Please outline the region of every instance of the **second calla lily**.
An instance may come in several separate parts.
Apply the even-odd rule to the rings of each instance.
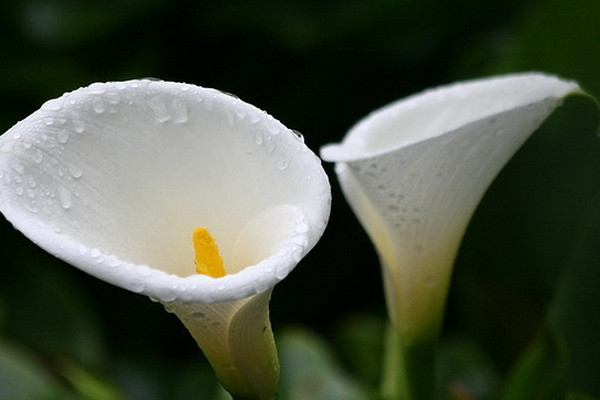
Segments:
[[[568,95],[582,92],[577,84],[542,74],[528,73],[465,82],[427,91],[396,102],[374,112],[352,128],[341,143],[324,147],[321,152],[322,158],[336,163],[336,171],[345,196],[376,247],[382,264],[388,310],[406,357],[410,359],[411,348],[434,342],[439,334],[452,267],[461,240],[471,216],[487,188],[501,169],[524,142]],[[405,388],[402,399],[424,398]]]
[[[185,324],[211,363],[224,387],[237,399],[272,399],[277,392],[278,362],[268,314],[268,304],[273,287],[288,274],[319,239],[327,223],[330,206],[329,183],[317,157],[305,145],[300,137],[264,112],[228,94],[187,84],[146,80],[94,84],[45,103],[40,109],[13,127],[0,138],[0,210],[14,226],[46,251],[105,281],[161,302]],[[223,268],[220,274],[211,275],[218,268]]]

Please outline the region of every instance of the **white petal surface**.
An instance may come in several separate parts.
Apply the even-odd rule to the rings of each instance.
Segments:
[[[0,209],[9,221],[42,248],[89,273],[114,284],[165,302],[177,300],[208,302],[230,301],[266,290],[287,275],[322,235],[329,213],[330,197],[328,182],[318,159],[295,134],[269,115],[238,99],[215,90],[170,82],[138,80],[91,85],[45,103],[42,108],[13,127],[0,138]],[[193,228],[206,227],[217,240],[229,275],[218,279],[195,274],[191,241]],[[248,258],[242,253],[252,248]]]
[[[387,299],[392,319],[406,338],[435,333],[439,327],[453,261],[468,222],[485,191],[500,170],[522,144],[569,94],[582,92],[575,83],[540,74],[520,74],[457,84],[428,91],[394,103],[376,111],[353,127],[341,143],[324,147],[320,153],[325,160],[336,162],[336,172],[347,199],[376,246],[383,264]]]

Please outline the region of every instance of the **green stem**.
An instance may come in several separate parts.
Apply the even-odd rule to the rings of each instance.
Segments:
[[[382,397],[386,400],[430,400],[434,398],[436,384],[435,375],[435,365],[437,342],[437,338],[425,338],[417,342],[409,343],[403,343],[394,330],[389,328],[386,340],[386,355],[382,391]]]

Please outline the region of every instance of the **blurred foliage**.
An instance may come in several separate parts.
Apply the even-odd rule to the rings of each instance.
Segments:
[[[600,3],[596,0],[447,0],[391,0],[197,1],[137,0],[92,2],[64,0],[6,0],[0,13],[0,131],[4,131],[50,98],[95,81],[150,77],[189,82],[230,92],[266,110],[292,128],[302,131],[309,146],[316,150],[323,144],[339,140],[355,121],[381,105],[426,88],[461,79],[524,70],[540,70],[577,80],[594,95],[600,96]],[[532,389],[530,400],[565,397],[544,382],[560,384],[572,400],[600,398],[600,256],[598,252],[600,183],[599,140],[593,133],[598,119],[590,103],[573,99],[543,126],[515,157],[487,193],[470,226],[459,255],[450,296],[444,341],[439,354],[440,399],[471,400],[514,399],[512,390],[523,383]],[[3,221],[0,235],[0,399],[226,399],[207,363],[177,319],[146,299],[99,282],[37,249]],[[282,360],[282,400],[312,398],[376,398],[385,314],[378,262],[369,241],[344,202],[328,164],[334,191],[334,206],[329,228],[319,245],[274,292],[271,309]]]

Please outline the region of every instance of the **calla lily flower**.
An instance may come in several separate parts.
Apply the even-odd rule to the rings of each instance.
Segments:
[[[374,112],[352,127],[341,143],[325,146],[321,151],[322,158],[336,163],[336,173],[347,200],[376,247],[382,265],[387,304],[392,324],[406,353],[405,357],[410,359],[410,349],[438,339],[454,259],[468,223],[482,196],[497,174],[524,142],[568,95],[582,92],[577,84],[542,74],[526,73],[465,82],[426,91],[388,105]]]
[[[222,385],[237,399],[272,399],[277,392],[278,362],[267,308],[273,287],[285,278],[322,235],[329,216],[331,195],[328,181],[317,156],[308,149],[301,137],[261,110],[228,94],[187,84],[151,80],[134,80],[122,82],[96,83],[47,102],[0,137],[0,210],[15,228],[51,254],[100,279],[133,292],[145,294],[176,314],[191,333],[212,365]]]

